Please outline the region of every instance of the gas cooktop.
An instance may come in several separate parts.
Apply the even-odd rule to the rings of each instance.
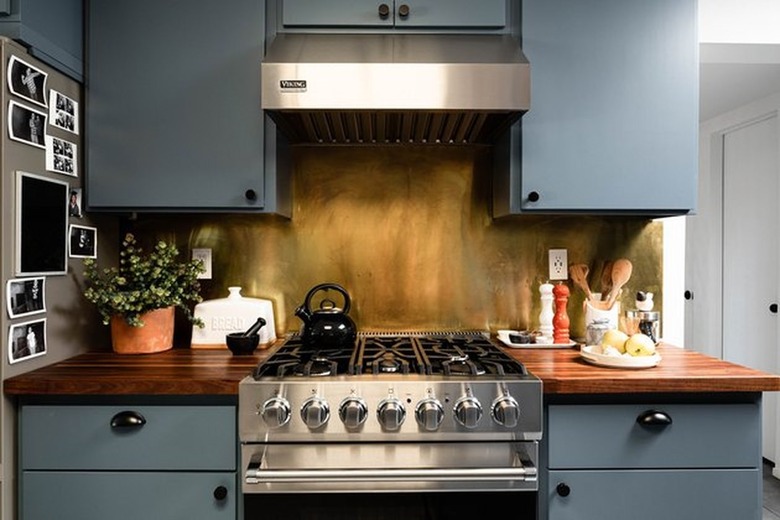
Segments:
[[[354,347],[339,349],[322,349],[305,345],[297,334],[292,336],[268,359],[255,369],[253,376],[257,381],[268,378],[380,375],[408,375],[412,374],[447,377],[467,377],[528,375],[525,367],[492,343],[487,335],[480,332],[433,333],[360,333]]]
[[[293,335],[239,384],[240,435],[243,442],[355,441],[408,440],[535,440],[541,437],[542,382],[482,332],[360,333],[351,348],[320,349],[305,344],[297,334]]]

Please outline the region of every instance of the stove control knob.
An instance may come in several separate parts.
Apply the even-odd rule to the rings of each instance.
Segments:
[[[264,401],[260,414],[267,425],[271,428],[278,428],[288,423],[291,416],[289,403],[286,399],[279,397],[274,397]]]
[[[377,417],[378,421],[383,428],[388,431],[396,431],[400,428],[406,417],[406,411],[402,403],[399,399],[393,397],[389,397],[380,402],[377,409]]]
[[[444,411],[440,402],[436,399],[432,397],[427,397],[418,402],[415,411],[415,416],[418,423],[422,428],[428,431],[436,431],[441,424],[444,416]]]
[[[474,397],[467,396],[461,398],[455,403],[454,410],[455,417],[458,423],[467,428],[475,428],[482,416],[483,411],[479,400]]]
[[[492,415],[495,422],[508,428],[513,428],[518,425],[520,414],[520,408],[518,402],[512,397],[507,395],[496,398],[492,405]]]
[[[326,400],[316,396],[312,396],[305,401],[301,408],[301,417],[303,421],[309,429],[314,430],[319,428],[326,424],[330,416],[330,411],[329,406]]]
[[[353,429],[357,428],[364,423],[368,415],[368,408],[366,403],[362,398],[356,397],[348,397],[341,402],[339,409],[339,415],[345,426],[349,429]]]

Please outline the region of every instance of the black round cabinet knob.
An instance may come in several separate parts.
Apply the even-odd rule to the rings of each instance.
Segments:
[[[777,314],[778,310],[778,304],[776,303],[771,303],[769,307],[770,312],[774,314]]]
[[[540,196],[539,192],[535,191],[531,191],[528,195],[528,200],[531,202],[536,202],[540,200]]]
[[[247,189],[245,193],[245,198],[249,201],[254,201],[257,199],[257,195],[255,190],[253,189]]]
[[[221,501],[227,498],[228,492],[227,488],[224,486],[219,485],[221,486],[216,487],[213,492],[213,495],[216,500]]]
[[[556,491],[558,495],[562,497],[566,497],[570,495],[571,491],[570,487],[565,483],[561,482],[563,483],[559,483],[556,487]]]
[[[402,18],[406,18],[408,17],[410,13],[410,9],[408,5],[404,4],[402,4],[398,9],[398,15]]]
[[[383,3],[379,5],[378,10],[379,17],[382,19],[387,19],[390,13],[390,9],[388,5],[384,3]]]

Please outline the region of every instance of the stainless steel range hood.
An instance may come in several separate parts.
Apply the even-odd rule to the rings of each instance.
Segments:
[[[420,143],[459,144],[490,144],[504,130],[529,109],[530,87],[529,65],[516,39],[507,35],[359,34],[322,34],[280,33],[272,42],[261,65],[262,83],[261,106],[276,122],[279,128],[295,143],[350,144]]]

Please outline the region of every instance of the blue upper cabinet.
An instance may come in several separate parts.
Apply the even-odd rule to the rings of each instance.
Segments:
[[[282,0],[282,25],[287,28],[303,27],[342,28],[382,28],[437,29],[448,28],[471,29],[500,29],[506,25],[506,0],[483,0],[476,2],[468,0],[334,0],[313,2],[309,0]]]
[[[698,49],[696,0],[522,0],[522,45],[531,67],[531,109],[498,145],[494,216],[530,212],[627,213],[657,215],[684,214],[695,210],[698,162]]]
[[[260,65],[264,52],[265,24],[265,3],[255,0],[231,0],[222,2],[216,17],[210,0],[191,0],[183,2],[90,0],[88,44],[89,53],[87,130],[89,136],[85,195],[90,211],[241,211],[290,215],[290,186],[284,142],[260,109]]]
[[[32,55],[49,65],[78,81],[83,81],[84,71],[83,30],[83,0],[0,0],[0,33],[20,42],[29,48]]]

